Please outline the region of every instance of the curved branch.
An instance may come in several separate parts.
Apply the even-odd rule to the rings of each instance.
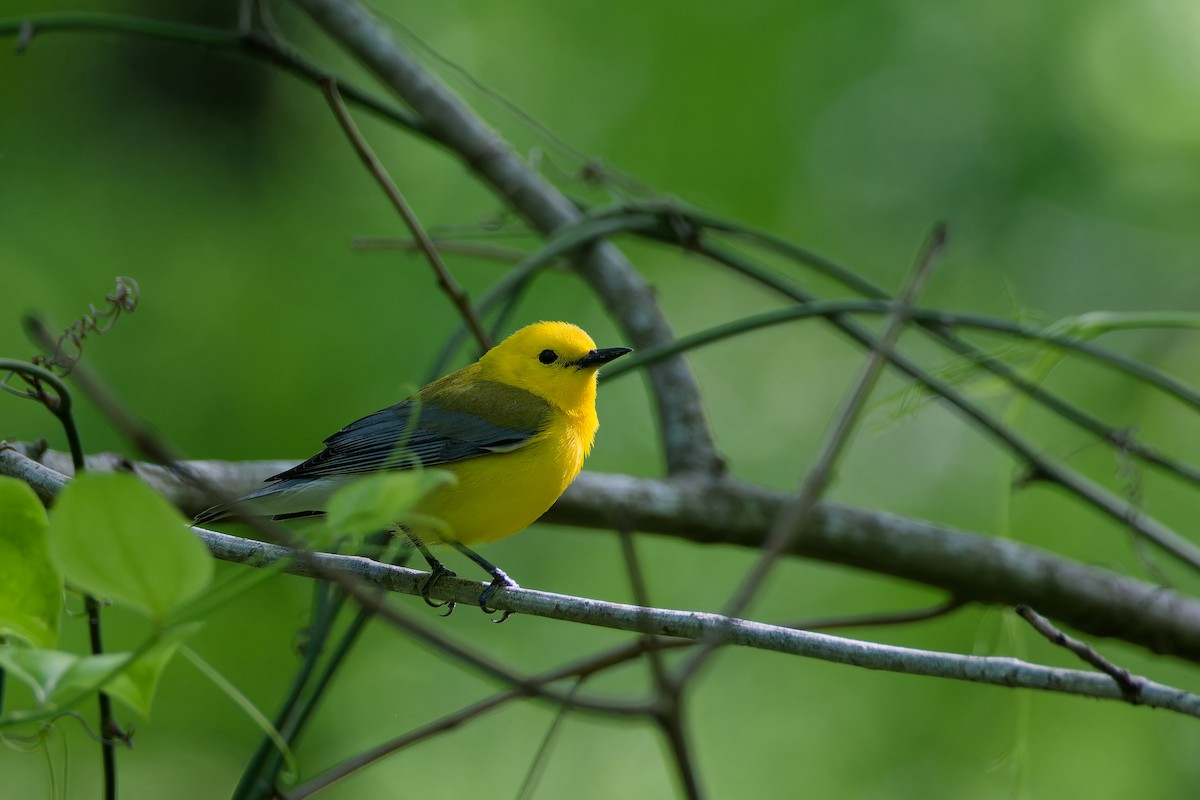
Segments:
[[[1062,464],[1044,457],[1034,443],[1010,430],[990,413],[947,382],[933,375],[899,352],[891,352],[887,358],[894,367],[913,378],[958,410],[965,419],[984,431],[1028,465],[1031,480],[1036,479],[1056,484],[1179,560],[1200,572],[1200,547],[1131,503]],[[815,298],[798,287],[769,275],[737,254],[706,244],[700,244],[694,249],[714,261],[758,280],[781,294],[804,304],[813,302]],[[840,315],[827,317],[832,325],[864,347],[876,347],[873,335],[856,321]]]
[[[1048,616],[1088,634],[1118,638],[1157,652],[1200,662],[1200,599],[1075,561],[1015,541],[980,535],[894,514],[823,501],[789,548],[790,554],[886,574],[946,590],[958,600],[1013,605],[1026,603]],[[731,480],[695,477],[659,480],[584,471],[543,519],[548,522],[609,530],[627,528],[702,543],[761,548],[772,521],[792,495]],[[267,477],[295,465],[292,461],[225,462],[188,460],[174,469],[202,479],[202,484],[233,497],[253,490]],[[109,454],[88,457],[88,469],[132,471],[189,514],[208,506],[193,480],[183,481],[174,470]],[[36,455],[46,466],[19,454],[29,446],[13,445],[0,452],[0,472],[26,480],[45,501],[55,495],[63,474],[71,471],[70,456],[52,450]]]
[[[19,51],[27,49],[32,38],[40,34],[88,31],[103,31],[182,42],[214,49],[228,50],[266,61],[315,84],[323,80],[334,80],[342,95],[351,102],[381,117],[396,123],[419,135],[430,137],[429,131],[408,109],[386,102],[354,85],[335,77],[321,66],[281,43],[259,32],[249,31],[244,33],[204,26],[166,21],[133,15],[102,13],[60,13],[56,14],[34,14],[16,18],[0,19],[0,36],[19,36]]]
[[[449,271],[438,250],[397,185],[361,133],[345,105],[335,82],[331,80],[322,80],[320,84],[333,113],[350,143],[368,170],[380,185],[410,231],[419,248],[433,269],[438,285],[449,298],[476,339],[480,355],[492,347],[492,340],[469,301],[467,294]]]
[[[1027,325],[999,317],[918,307],[911,310],[912,320],[949,329],[973,329],[1030,341],[1077,353],[1155,388],[1180,402],[1200,411],[1200,391],[1177,379],[1140,361],[1093,344],[1086,340],[1059,332],[1054,327],[1044,328]],[[896,302],[891,300],[815,300],[808,303],[748,316],[680,337],[672,343],[641,351],[608,367],[604,378],[609,381],[668,355],[687,351],[731,337],[779,324],[813,317],[846,314],[884,315],[891,312]]]
[[[873,300],[891,302],[891,295],[869,280],[833,262],[774,235],[723,220],[673,200],[626,204],[589,211],[588,220],[656,219],[658,224],[642,225],[635,231],[642,236],[699,252],[783,294],[804,303],[817,302],[813,296],[801,292],[773,274],[719,248],[700,242],[701,232],[711,230],[745,238],[803,264]],[[1200,484],[1200,468],[1172,459],[1030,381],[1006,363],[956,336],[955,327],[945,316],[914,314],[914,319],[935,340],[982,369],[992,373],[1012,387],[1077,427],[1137,458],[1196,484]],[[1054,331],[1033,333],[1030,329],[1006,321],[963,315],[964,324],[1051,342],[1089,355],[1148,382],[1191,405],[1200,404],[1200,395],[1194,389],[1134,361]],[[1193,322],[1172,314],[1163,320],[1165,324],[1192,328]],[[857,339],[850,326],[830,314],[832,322]]]

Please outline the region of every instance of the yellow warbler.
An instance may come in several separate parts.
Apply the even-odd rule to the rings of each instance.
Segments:
[[[490,542],[523,530],[545,512],[575,478],[591,448],[598,425],[595,407],[598,368],[631,350],[624,347],[597,349],[591,337],[578,326],[562,322],[541,322],[521,328],[470,365],[431,383],[408,399],[356,421],[326,439],[324,450],[301,464],[268,479],[269,485],[231,503],[211,507],[196,518],[197,523],[215,521],[234,513],[267,514],[279,519],[321,514],[331,493],[353,477],[381,471],[433,466],[454,473],[457,482],[437,488],[419,502],[414,511],[444,522],[446,527],[420,528],[405,524],[405,531],[429,562],[433,572],[424,589],[426,601],[433,581],[449,572],[428,551],[421,539],[444,541],[465,553],[494,577],[479,603],[486,609],[486,601],[500,585],[517,586],[505,573],[465,546]]]

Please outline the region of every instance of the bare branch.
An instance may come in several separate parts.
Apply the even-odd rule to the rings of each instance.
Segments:
[[[271,36],[252,30],[230,30],[151,19],[143,16],[105,13],[33,14],[22,18],[0,20],[0,37],[17,36],[20,46],[27,48],[34,35],[88,31],[103,31],[168,40],[199,46],[213,50],[227,50],[265,61],[313,83],[332,76],[323,66],[309,60]],[[429,131],[409,110],[393,103],[389,103],[339,78],[337,83],[342,94],[350,101],[421,136],[430,137]]]
[[[871,669],[1125,701],[1124,691],[1107,675],[1041,666],[1006,657],[979,657],[878,644],[706,613],[643,607],[512,587],[489,602],[498,609],[621,630],[697,640],[708,638],[726,629],[728,643]],[[395,566],[361,557],[312,552],[303,560],[297,560],[295,551],[268,543],[231,536],[197,527],[192,529],[217,558],[258,567],[273,567],[283,562],[283,572],[310,577],[326,577],[337,573],[389,591],[420,596],[428,573]],[[1200,696],[1141,678],[1140,703],[1200,718]],[[476,604],[486,583],[443,577],[431,592],[432,598]],[[591,705],[591,710],[620,714],[639,713],[637,707],[613,704]],[[535,683],[525,680],[515,684],[530,694],[538,694]],[[573,697],[570,704],[589,707]]]
[[[1108,675],[1040,666],[1011,658],[970,656],[878,644],[706,613],[636,606],[512,587],[489,601],[497,609],[626,631],[698,640],[725,633],[728,643],[866,668],[1019,688],[1034,689],[1106,699],[1126,700],[1124,692]],[[389,591],[420,596],[428,573],[357,557],[325,553],[311,553],[303,560],[296,560],[296,551],[256,540],[244,539],[201,528],[192,528],[217,558],[258,567],[273,567],[283,562],[282,571],[311,578],[340,574]],[[1200,718],[1200,697],[1170,686],[1142,680],[1140,703]],[[445,577],[434,586],[432,598],[475,604],[487,584]],[[636,706],[592,705],[592,710],[623,715],[638,712]],[[536,685],[526,679],[515,684],[535,695]],[[589,707],[573,697],[570,704]]]
[[[815,463],[808,471],[796,496],[782,508],[772,522],[759,557],[722,610],[727,617],[739,617],[749,605],[779,558],[796,538],[833,479],[837,464],[869,398],[909,319],[909,313],[944,247],[946,236],[945,228],[939,225],[932,231],[908,277],[900,302],[895,305],[879,338],[872,342],[868,357],[844,401]],[[679,669],[675,679],[682,683],[697,672],[721,644],[723,637],[710,640]]]
[[[788,553],[898,577],[943,589],[960,600],[1008,605],[1029,604],[1062,623],[1093,635],[1119,638],[1157,652],[1200,662],[1200,600],[1173,590],[1077,562],[1016,541],[972,533],[882,511],[824,501],[818,504]],[[548,522],[612,531],[624,525],[638,531],[666,535],[696,543],[761,548],[769,525],[792,495],[725,478],[694,477],[659,480],[584,471],[543,519]],[[295,461],[259,461],[255,462],[187,461],[174,466],[197,480],[182,481],[171,469],[111,454],[88,457],[89,470],[130,470],[189,514],[208,506],[196,483],[235,497],[257,488],[265,478],[295,465]],[[27,481],[45,502],[50,502],[71,466],[69,454],[10,443],[8,450],[0,449],[0,472]],[[32,453],[50,469],[20,453]]]
[[[773,522],[764,545],[762,556],[730,602],[726,612],[729,616],[740,614],[764,580],[773,561],[784,552],[833,479],[837,463],[869,397],[908,322],[911,309],[945,244],[946,230],[940,226],[932,232],[911,272],[900,301],[896,304],[880,337],[872,342],[869,356],[847,397],[828,435],[819,457],[808,473],[795,499],[784,507]]]
[[[958,410],[964,417],[1030,466],[1030,476],[1057,485],[1159,547],[1195,570],[1200,570],[1200,548],[1171,528],[1145,513],[1139,508],[1062,464],[1045,457],[1034,443],[1012,431],[1001,421],[947,382],[933,375],[899,352],[891,352],[888,360],[897,369],[913,378]],[[802,303],[814,302],[815,297],[792,284],[769,275],[737,254],[705,244],[695,249],[718,263],[736,270],[763,283],[783,295]],[[828,318],[833,325],[862,346],[872,347],[873,336],[854,320],[836,315]]]
[[[913,319],[927,326],[938,326],[949,329],[975,329],[1039,343],[1079,354],[1142,382],[1195,409],[1200,410],[1200,391],[1193,387],[1145,363],[1076,337],[1062,333],[1054,327],[1035,327],[999,317],[929,308],[913,308],[910,313]],[[682,337],[667,345],[640,351],[606,369],[605,378],[610,381],[622,374],[637,370],[644,364],[674,353],[687,351],[734,336],[786,322],[815,317],[848,314],[888,314],[895,305],[892,300],[820,300],[748,316]]]
[[[327,79],[321,81],[321,87],[334,114],[348,139],[368,170],[380,185],[412,234],[419,248],[423,252],[433,269],[439,286],[449,298],[474,336],[482,354],[492,346],[491,338],[484,328],[465,292],[456,281],[443,261],[436,247],[388,172],[358,129],[341,98],[336,82]]]
[[[514,690],[499,693],[452,713],[424,726],[412,730],[368,750],[343,762],[283,794],[284,800],[301,800],[312,795],[341,779],[393,753],[440,734],[454,729],[506,703],[526,697],[524,693]],[[631,643],[611,648],[589,658],[555,669],[531,679],[532,683],[542,685],[571,677],[581,679],[640,656],[645,650],[642,639]]]
[[[1026,605],[1019,605],[1015,607],[1016,613],[1026,620],[1039,633],[1053,643],[1068,650],[1111,677],[1121,689],[1127,701],[1134,704],[1140,703],[1142,680],[1125,669],[1114,664],[1099,654],[1096,650],[1086,643],[1069,636],[1056,628],[1044,617]]]
[[[728,643],[873,669],[1125,701],[1124,691],[1107,675],[1041,666],[1010,658],[979,657],[883,645],[705,613],[636,606],[513,587],[490,601],[497,609],[627,631],[698,640],[726,630]],[[192,528],[217,558],[260,567],[274,566],[283,561],[283,572],[305,576],[345,575],[389,591],[420,596],[428,573],[357,557],[315,552],[302,561],[296,560],[294,551],[264,542],[240,538],[200,528]],[[1200,718],[1200,696],[1150,681],[1143,681],[1140,702]],[[444,577],[433,587],[432,598],[475,604],[487,584]],[[594,710],[622,714],[632,712],[635,707],[601,706]],[[519,683],[527,692],[534,687],[528,680]]]

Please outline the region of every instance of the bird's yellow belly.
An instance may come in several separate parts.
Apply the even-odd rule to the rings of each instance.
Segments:
[[[582,466],[583,450],[576,436],[559,434],[542,437],[514,452],[488,455],[456,463],[446,468],[457,477],[457,485],[439,488],[419,503],[415,511],[440,519],[450,530],[440,537],[418,527],[412,531],[422,539],[451,538],[465,545],[490,542],[519,532],[545,513],[575,477]]]

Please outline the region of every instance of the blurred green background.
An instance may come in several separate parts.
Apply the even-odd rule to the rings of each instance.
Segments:
[[[1200,292],[1200,7],[1191,2],[832,2],[551,3],[463,0],[453,3],[380,2],[376,7],[580,150],[667,194],[791,239],[895,289],[932,223],[948,221],[952,244],[923,302],[1044,322],[1090,310],[1195,309]],[[417,258],[351,249],[354,236],[403,236],[403,226],[349,147],[316,88],[256,62],[201,47],[95,32],[39,35],[20,57],[9,37],[0,56],[0,355],[28,357],[20,316],[36,309],[67,325],[127,274],[141,282],[142,305],[105,337],[87,343],[87,357],[131,409],[193,458],[305,458],[327,434],[419,387],[457,317]],[[1197,722],[1146,709],[869,672],[759,652],[727,651],[690,687],[689,721],[703,781],[713,797],[1000,798],[1195,797],[1200,781]],[[1037,487],[1010,494],[1011,460],[939,405],[901,415],[903,382],[887,380],[831,491],[834,498],[1019,539],[1145,578],[1125,532],[1060,493]],[[719,443],[735,475],[782,489],[797,486],[862,356],[814,322],[754,333],[693,355]],[[495,686],[381,626],[353,654],[298,753],[309,773],[492,693]],[[138,726],[136,750],[119,753],[123,797],[226,797],[259,735],[250,720],[183,659],[166,673],[152,720]],[[329,791],[329,798],[516,794],[555,710],[526,702],[392,758]],[[193,641],[196,650],[269,714],[297,661],[295,645],[311,599],[307,581],[281,576],[219,613]],[[677,791],[662,740],[651,726],[571,714],[557,737],[536,797],[662,798]],[[527,587],[629,602],[632,598],[614,535],[538,525],[484,551]],[[498,217],[498,203],[439,150],[357,111],[358,122],[427,226],[476,226]],[[833,566],[782,563],[752,615],[766,621],[911,607],[940,599],[922,588]],[[625,246],[681,334],[777,306],[778,300],[692,257],[630,241]],[[442,621],[412,597],[395,602],[516,670],[538,671],[626,639],[620,634],[520,616],[499,627],[467,608]],[[1070,364],[1052,375],[1051,387],[1186,460],[1200,454],[1195,415],[1106,371]],[[656,605],[716,611],[753,554],[644,536],[638,540]],[[856,634],[899,644],[1075,664],[996,612],[974,609],[926,625]],[[42,756],[0,749],[4,797],[49,797],[51,768],[68,797],[96,796],[98,749],[66,719]],[[651,407],[640,378],[625,378],[601,391],[602,427],[590,469],[659,475]],[[572,178],[582,164],[492,98],[426,55],[487,118],[572,192],[603,201]],[[613,325],[577,279],[552,273],[535,284],[512,323],[563,317],[585,326],[602,346],[621,344]],[[1039,412],[1015,420],[1052,454],[1121,490],[1120,464],[1109,452]],[[236,4],[3,1],[0,17],[58,11],[126,11],[231,26]],[[1196,340],[1185,335],[1142,331],[1106,338],[1106,344],[1200,383]],[[1194,537],[1196,493],[1151,474],[1139,475],[1146,509]],[[0,409],[0,437],[65,444],[52,419],[31,404],[7,398]],[[1196,670],[1109,641],[1103,652],[1152,678],[1197,689]],[[338,70],[368,80],[295,11],[282,6],[277,17],[293,40]],[[476,296],[503,274],[502,264],[450,256],[453,273]],[[131,451],[86,402],[79,413],[86,449]],[[135,644],[142,623],[115,609],[106,617],[110,647]],[[649,685],[641,666],[598,680],[592,688],[634,693]],[[83,621],[68,621],[64,646],[84,648]],[[910,339],[913,352],[938,367],[944,358]],[[797,267],[774,265],[795,280],[812,280]],[[1007,396],[980,397],[1004,414]]]

